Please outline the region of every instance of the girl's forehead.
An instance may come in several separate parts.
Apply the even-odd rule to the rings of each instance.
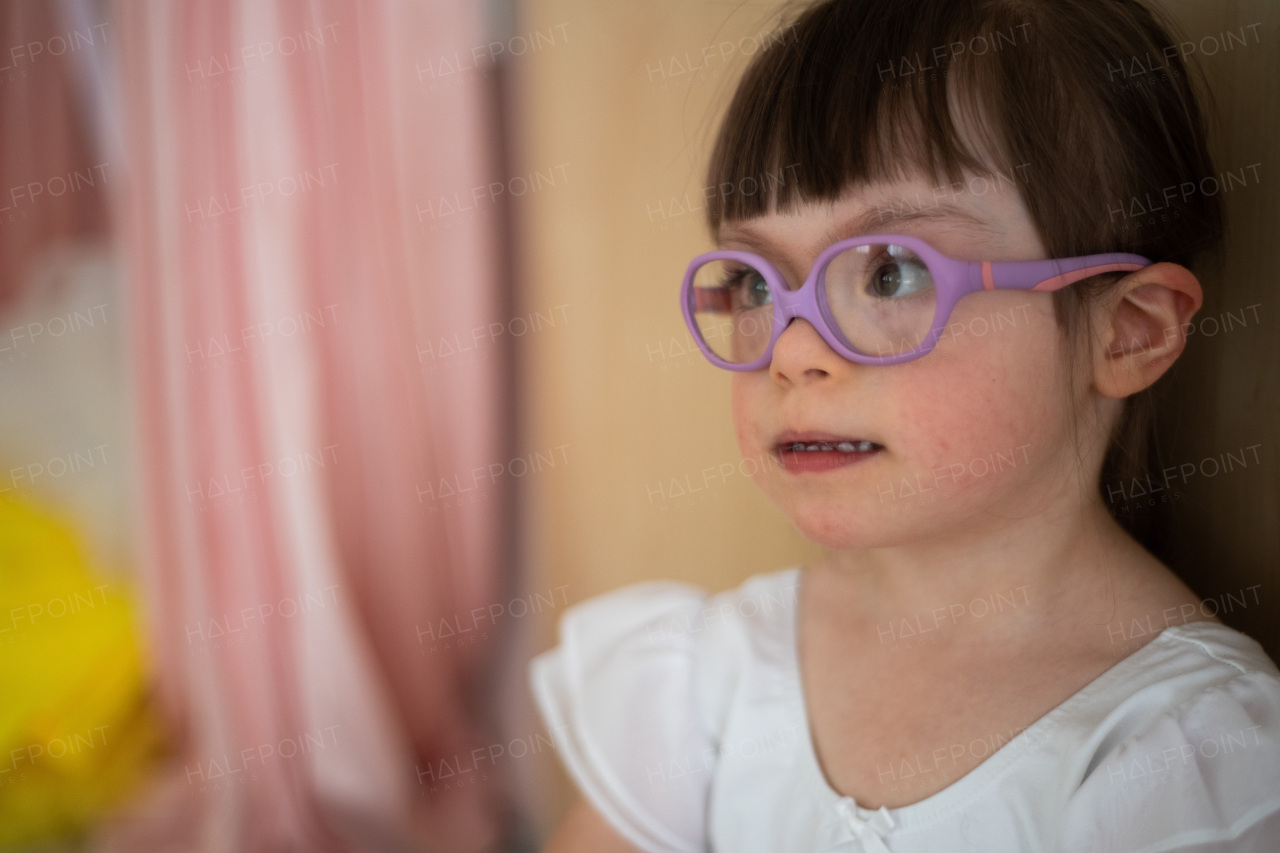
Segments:
[[[1016,184],[997,175],[980,175],[966,172],[958,180],[940,183],[921,175],[862,183],[849,187],[834,200],[797,200],[781,209],[773,204],[765,215],[721,222],[717,243],[764,247],[769,243],[810,243],[819,248],[840,239],[866,234],[885,233],[913,234],[927,239],[947,235],[951,240],[980,242],[996,249],[1013,245],[1025,245],[1028,239],[1039,241]]]

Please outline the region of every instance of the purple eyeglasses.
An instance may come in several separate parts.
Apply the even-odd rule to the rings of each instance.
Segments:
[[[821,252],[802,287],[791,291],[775,267],[757,254],[730,250],[713,251],[694,257],[685,275],[681,293],[682,312],[695,341],[711,363],[728,370],[749,371],[769,365],[774,345],[793,317],[808,320],[833,350],[848,360],[871,365],[891,365],[917,359],[930,351],[945,331],[954,305],[965,295],[986,290],[1017,290],[1052,291],[1103,272],[1140,270],[1153,262],[1139,255],[1116,253],[1050,260],[1005,262],[961,261],[944,256],[920,239],[904,235],[870,235],[839,241]]]

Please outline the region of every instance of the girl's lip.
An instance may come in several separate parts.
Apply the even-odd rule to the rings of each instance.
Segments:
[[[787,430],[778,435],[773,445],[774,451],[780,453],[786,450],[792,445],[797,443],[808,444],[822,443],[834,445],[844,442],[857,443],[861,441],[869,441],[878,447],[884,447],[880,443],[864,436],[842,435],[821,431],[803,431]]]
[[[777,436],[773,447],[775,456],[784,470],[792,473],[828,471],[865,461],[877,455],[884,450],[884,446],[870,439],[849,435],[843,435],[817,430],[785,430]],[[824,444],[831,447],[831,451],[790,450],[794,444]],[[859,450],[846,446],[851,445],[859,446],[862,442],[868,442],[872,447],[868,450]],[[838,445],[846,445],[843,450]]]
[[[790,451],[784,447],[777,450],[776,455],[782,468],[791,473],[828,471],[865,461],[879,454],[884,448],[879,445],[873,445],[872,449],[863,451],[841,451],[837,450],[825,451]]]

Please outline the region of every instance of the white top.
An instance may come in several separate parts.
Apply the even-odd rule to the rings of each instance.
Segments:
[[[690,584],[643,582],[576,604],[561,617],[561,644],[531,661],[533,692],[567,768],[596,810],[624,837],[647,853],[816,853],[820,851],[923,853],[1054,851],[1090,853],[1277,853],[1280,849],[1280,673],[1255,640],[1216,622],[1195,622],[1168,628],[1012,739],[973,743],[963,748],[992,754],[963,778],[919,803],[871,812],[831,789],[814,754],[799,674],[795,631],[799,567],[751,578],[737,589],[711,596]]]

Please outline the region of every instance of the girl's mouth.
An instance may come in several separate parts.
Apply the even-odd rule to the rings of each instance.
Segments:
[[[818,472],[830,470],[865,460],[885,449],[882,445],[863,439],[845,439],[825,440],[798,440],[781,442],[774,448],[783,469],[793,472]]]

